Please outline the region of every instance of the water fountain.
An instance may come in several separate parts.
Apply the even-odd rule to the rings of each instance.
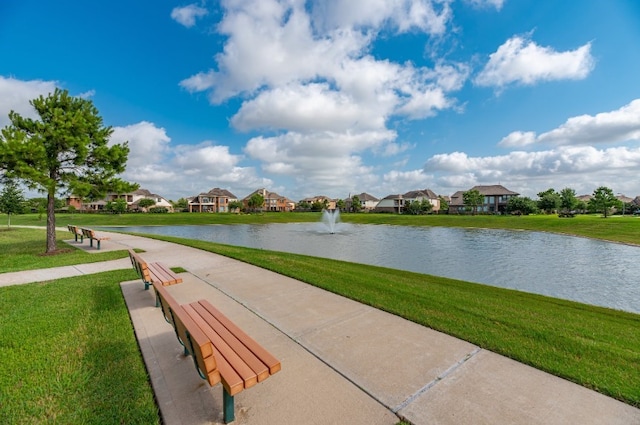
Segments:
[[[331,234],[335,234],[335,229],[336,223],[338,223],[340,219],[340,215],[339,210],[330,210],[324,209],[322,215],[322,221],[328,229]]]

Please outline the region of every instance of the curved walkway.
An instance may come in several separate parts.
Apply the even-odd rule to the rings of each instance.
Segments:
[[[640,424],[640,410],[598,393],[457,339],[287,277],[215,254],[171,243],[110,232],[110,240],[102,242],[102,251],[135,248],[143,249],[142,258],[186,269],[183,283],[167,288],[181,304],[203,298],[209,300],[282,361],[282,370],[268,380],[236,396],[236,424],[395,424],[402,418],[415,425],[430,424]],[[210,389],[194,370],[191,359],[185,358],[170,326],[155,307],[154,291],[145,291],[141,281],[129,281],[121,285],[162,416],[165,424],[222,424],[222,391],[220,385]],[[129,259],[33,271],[0,274],[0,285],[24,283],[130,267]],[[68,242],[90,252],[98,252],[87,244]]]

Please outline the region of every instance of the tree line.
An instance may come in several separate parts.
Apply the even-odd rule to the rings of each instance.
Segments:
[[[606,217],[611,214],[613,208],[620,210],[624,213],[632,213],[638,210],[638,206],[631,204],[626,204],[616,197],[612,189],[605,186],[599,186],[593,193],[590,199],[586,202],[577,198],[575,190],[571,188],[565,188],[558,192],[551,188],[537,194],[538,200],[533,200],[528,197],[513,197],[508,200],[506,207],[506,213],[521,215],[527,215],[541,212],[548,214],[558,214],[562,217],[572,217],[578,213],[601,213]],[[477,214],[477,208],[484,203],[484,196],[477,190],[472,190],[463,193],[463,203]]]

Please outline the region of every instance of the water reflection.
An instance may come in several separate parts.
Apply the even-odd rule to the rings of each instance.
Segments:
[[[595,240],[536,232],[502,230],[376,225],[354,225],[340,222],[335,229],[335,234],[330,234],[322,223],[295,223],[290,224],[130,227],[118,228],[123,231],[161,234],[241,246],[297,253],[419,272],[514,289],[640,313],[640,286],[636,280],[640,275],[639,248]]]

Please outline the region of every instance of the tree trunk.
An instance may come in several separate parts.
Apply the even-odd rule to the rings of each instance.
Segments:
[[[55,191],[49,191],[47,198],[47,232],[46,249],[46,253],[51,253],[57,251],[56,240],[55,210]]]

